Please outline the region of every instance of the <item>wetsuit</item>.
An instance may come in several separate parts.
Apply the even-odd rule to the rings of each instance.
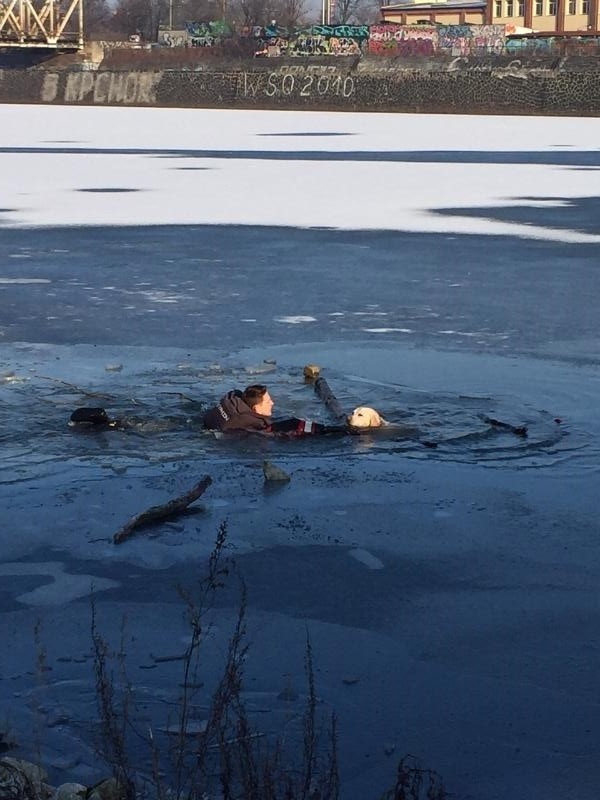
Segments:
[[[274,433],[290,436],[333,434],[342,434],[350,432],[344,427],[327,426],[313,421],[295,418],[272,421],[269,417],[256,413],[245,401],[241,391],[235,389],[223,397],[218,405],[207,411],[202,418],[203,428],[211,430]],[[78,408],[70,416],[69,426],[85,430],[101,430],[114,429],[123,430],[135,426],[135,421],[126,419],[111,420],[104,408]]]
[[[281,433],[294,436],[315,435],[330,433],[341,433],[345,431],[342,427],[334,428],[311,421],[295,418],[273,421],[268,417],[256,413],[246,402],[240,390],[233,390],[223,397],[218,405],[206,412],[203,418],[204,427],[211,430],[228,431],[241,431],[271,433]]]

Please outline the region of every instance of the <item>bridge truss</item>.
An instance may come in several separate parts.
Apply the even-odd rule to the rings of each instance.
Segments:
[[[77,50],[83,47],[83,0],[0,0],[0,49],[7,48],[41,48],[53,50]]]

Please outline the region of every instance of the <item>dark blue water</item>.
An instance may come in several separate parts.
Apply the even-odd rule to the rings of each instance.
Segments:
[[[311,341],[341,342],[378,341],[506,355],[526,354],[600,363],[597,300],[600,296],[598,245],[560,243],[504,237],[242,227],[191,227],[81,228],[50,230],[4,230],[0,239],[0,333],[4,343],[20,341],[73,344],[168,346],[217,349]],[[547,222],[564,209],[528,209],[531,223]],[[524,220],[518,209],[487,211],[488,216]],[[571,212],[581,215],[584,201]]]
[[[79,228],[44,230],[4,230],[0,242],[0,333],[2,337],[0,437],[11,452],[9,479],[30,477],[33,451],[51,463],[80,454],[92,459],[107,450],[116,456],[145,458],[149,447],[163,459],[188,457],[201,451],[214,458],[224,453],[260,455],[280,445],[249,440],[218,442],[201,431],[201,413],[231,387],[267,381],[277,402],[275,415],[307,417],[329,422],[326,410],[300,376],[304,362],[318,361],[346,411],[363,404],[376,406],[393,425],[383,433],[294,445],[296,454],[400,453],[414,458],[485,463],[551,464],[592,447],[584,419],[594,420],[597,386],[580,386],[577,373],[556,375],[554,389],[547,389],[551,378],[541,368],[536,390],[520,384],[534,369],[526,363],[562,362],[566,371],[600,363],[595,297],[600,294],[597,247],[495,237],[275,228],[183,227]],[[105,406],[111,416],[130,420],[129,431],[79,438],[65,427],[72,408],[80,406]],[[486,416],[529,428],[525,439],[485,423]],[[424,440],[438,445],[435,450],[424,447]]]
[[[597,712],[593,706],[596,678],[597,495],[599,457],[600,341],[598,330],[598,246],[495,237],[275,228],[191,227],[0,230],[0,495],[5,513],[0,545],[6,567],[0,597],[1,622],[28,642],[13,660],[7,649],[0,658],[3,674],[20,677],[2,684],[27,756],[33,751],[31,723],[22,715],[34,663],[32,621],[46,611],[51,666],[42,700],[69,708],[68,752],[78,754],[59,779],[79,778],[86,763],[91,705],[89,663],[76,668],[90,650],[88,613],[61,572],[116,581],[112,591],[99,586],[98,605],[118,641],[121,609],[132,611],[135,684],[153,698],[179,691],[178,677],[150,668],[148,653],[176,653],[185,639],[173,634],[174,585],[195,573],[210,551],[218,522],[230,520],[231,547],[248,582],[251,618],[265,611],[283,620],[277,633],[259,616],[255,689],[265,685],[277,711],[282,678],[304,662],[289,656],[280,631],[307,619],[316,637],[318,691],[333,708],[341,709],[340,742],[344,800],[371,800],[373,786],[392,786],[396,759],[408,748],[445,775],[453,796],[481,800],[547,796],[557,769],[582,800],[595,798]],[[359,436],[291,441],[257,437],[218,438],[201,430],[201,412],[231,387],[266,381],[276,401],[276,413],[331,421],[301,370],[307,362],[317,362],[344,409],[372,404],[393,424],[386,431]],[[110,537],[131,515],[183,492],[207,472],[213,478],[204,513],[176,519],[114,548]],[[568,208],[473,209],[472,214],[597,232],[596,200],[582,198]],[[68,428],[69,413],[77,406],[101,406],[130,422],[128,430],[86,434]],[[269,458],[293,475],[286,487],[265,488],[260,467]],[[529,428],[526,438],[485,422],[487,416]],[[399,745],[392,759],[383,754],[388,740]],[[580,772],[564,777],[574,757]],[[30,597],[50,586],[49,600]],[[63,725],[43,733],[62,737]]]

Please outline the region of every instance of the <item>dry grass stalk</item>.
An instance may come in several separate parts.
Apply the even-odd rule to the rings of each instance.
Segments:
[[[205,800],[210,797],[222,800],[339,800],[340,784],[337,755],[337,720],[333,713],[324,735],[318,718],[312,647],[307,630],[305,653],[305,671],[307,682],[306,706],[302,720],[302,759],[298,766],[281,736],[272,738],[253,728],[243,697],[244,670],[249,647],[246,638],[247,597],[244,582],[236,573],[233,561],[225,556],[227,526],[224,521],[219,528],[206,575],[192,591],[179,587],[178,591],[184,602],[190,638],[182,659],[182,691],[177,703],[175,724],[165,726],[176,733],[166,745],[151,728],[143,735],[137,730],[132,715],[132,688],[125,671],[123,645],[120,653],[122,697],[118,700],[115,676],[108,666],[108,645],[98,632],[95,609],[92,604],[92,631],[98,704],[104,743],[103,752],[128,800],[143,796],[158,800]],[[208,613],[214,606],[217,594],[232,576],[239,580],[240,591],[237,617],[229,641],[221,676],[211,693],[203,727],[190,736],[191,725],[199,716],[201,652],[209,629]],[[446,795],[437,773],[421,769],[415,760],[408,756],[400,762],[395,786],[381,800],[445,800]],[[135,732],[147,746],[150,759],[150,775],[145,777],[141,769],[134,769],[129,754],[128,732]]]

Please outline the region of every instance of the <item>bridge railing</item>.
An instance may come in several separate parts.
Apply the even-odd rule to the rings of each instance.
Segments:
[[[83,0],[0,0],[0,48],[12,48],[82,49],[84,43],[83,32]]]

